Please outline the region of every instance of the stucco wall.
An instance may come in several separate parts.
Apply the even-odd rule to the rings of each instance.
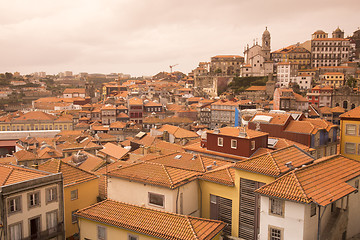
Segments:
[[[69,237],[78,232],[78,223],[72,223],[72,212],[76,210],[82,209],[96,203],[97,201],[97,196],[99,195],[98,184],[98,179],[89,181],[64,188],[64,194],[65,216],[65,229],[66,237]],[[78,198],[75,200],[71,200],[71,191],[78,189]]]
[[[272,226],[285,229],[283,234],[283,239],[299,240],[305,239],[303,235],[304,234],[303,230],[304,218],[304,205],[295,202],[285,201],[284,217],[271,215],[269,213],[270,207],[269,198],[261,195],[260,229],[260,240],[268,240],[268,234],[269,226]]]
[[[60,210],[59,204],[61,204],[60,198],[61,196],[60,190],[60,185],[56,184],[47,185],[42,187],[31,189],[31,191],[26,191],[19,194],[15,194],[11,195],[5,199],[6,209],[7,222],[7,226],[15,223],[22,222],[22,229],[23,237],[27,237],[30,235],[30,231],[29,227],[30,223],[30,219],[40,216],[40,231],[44,231],[47,229],[46,218],[46,213],[56,210],[58,215],[58,221],[60,222],[62,218]],[[8,215],[7,203],[9,198],[18,197],[16,196],[21,196],[21,212],[19,212]],[[38,207],[28,208],[28,193],[36,192],[40,190],[40,204]],[[49,188],[57,186],[57,195],[58,199],[57,201],[46,204],[46,189]]]
[[[183,202],[184,210],[183,214],[191,214],[195,216],[199,216],[198,197],[198,187],[197,180],[195,180],[182,186],[178,189],[171,189],[143,183],[131,181],[124,179],[109,177],[108,184],[108,198],[114,200],[137,205],[170,212],[176,213],[180,213],[180,194],[183,193]],[[148,196],[149,192],[164,195],[165,197],[165,202],[164,207],[160,207],[149,204]],[[178,206],[176,209],[176,200],[178,197]]]

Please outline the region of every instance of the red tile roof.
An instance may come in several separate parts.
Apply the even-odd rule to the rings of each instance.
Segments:
[[[203,174],[203,175],[199,178],[203,180],[221,184],[228,186],[235,186],[235,169],[230,167],[232,166],[230,165],[227,166],[219,168],[208,172]]]
[[[190,216],[186,216],[147,208],[128,204],[111,200],[105,200],[105,201],[98,203],[84,209],[79,210],[76,214],[78,217],[99,222],[113,226],[134,231],[162,239],[193,240],[208,240],[212,239],[222,231],[226,224],[220,221],[198,218]]]
[[[169,167],[162,164],[147,162],[142,162],[118,169],[111,171],[107,176],[121,178],[160,186],[172,189],[174,189],[196,179],[199,174],[198,172],[190,171],[172,167]]]
[[[360,164],[358,161],[349,159],[340,155],[336,155],[316,160],[316,162],[310,165],[292,171],[255,191],[264,195],[286,199],[303,203],[309,203],[313,202],[323,206],[327,205],[357,190],[346,182],[360,175]]]
[[[343,119],[353,118],[358,119],[360,118],[360,106],[358,107],[357,107],[351,110],[340,115],[340,118]]]
[[[247,128],[241,127],[223,127],[225,128],[220,128],[219,131],[218,135],[222,135],[234,137],[239,137],[239,134],[245,131],[247,135],[248,136],[242,138],[245,138],[250,139],[262,136],[270,135],[269,134],[264,132],[252,130]],[[211,130],[213,131],[208,131],[208,133],[212,133],[215,134],[215,130]]]
[[[252,158],[237,162],[234,167],[234,168],[247,171],[254,172],[271,176],[278,177],[291,170],[285,164],[289,162],[295,167],[299,167],[305,164],[308,164],[314,161],[314,158],[309,155],[302,150],[295,146],[292,146],[274,151],[263,155],[252,157]]]
[[[25,168],[19,166],[8,164],[0,164],[0,186],[4,186],[6,185],[13,184],[38,178],[39,178],[46,176],[51,174],[44,172],[33,169]]]
[[[38,166],[38,169],[44,171],[52,173],[57,173],[61,172],[63,176],[64,182],[64,187],[72,186],[73,185],[92,180],[99,178],[97,176],[91,173],[71,165],[61,160],[57,159],[51,159],[43,163]]]
[[[105,147],[98,152],[107,155],[111,157],[113,157],[119,160],[125,156],[129,151],[129,150],[122,147],[118,145],[116,145],[112,143],[107,143],[103,146]]]

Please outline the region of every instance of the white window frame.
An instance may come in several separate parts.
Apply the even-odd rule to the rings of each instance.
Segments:
[[[222,137],[218,137],[217,141],[218,139],[218,146],[224,147],[223,146],[223,138]]]
[[[47,229],[49,233],[49,234],[54,233],[57,231],[58,219],[58,212],[56,209],[55,211],[47,212],[46,215],[46,223]]]
[[[281,199],[275,198],[269,198],[269,215],[279,216],[280,217],[284,217],[285,209],[285,201]]]
[[[9,239],[14,240],[19,240],[23,239],[23,234],[22,221],[9,225]],[[20,234],[14,236],[12,235],[14,230],[15,230],[14,227],[18,227],[20,230]]]
[[[8,213],[11,214],[15,213],[20,212],[22,211],[22,207],[21,200],[22,202],[21,196],[17,196],[15,197],[9,198],[8,200],[8,204],[9,210],[8,208]],[[11,207],[12,204],[10,203],[13,203],[14,209],[12,212]]]
[[[148,192],[148,204],[151,206],[159,207],[161,208],[165,208],[165,195],[151,192]],[[153,201],[151,201],[151,197],[154,196],[163,198],[162,199],[162,205],[160,205],[156,203]]]
[[[37,192],[28,193],[28,208],[32,208],[35,207],[40,206],[41,199],[40,192],[41,191],[35,191]]]
[[[235,139],[231,139],[231,148],[233,149],[237,149],[237,140]]]
[[[46,204],[54,202],[57,202],[58,198],[57,197],[57,187],[55,186],[56,187],[47,188],[46,191]]]

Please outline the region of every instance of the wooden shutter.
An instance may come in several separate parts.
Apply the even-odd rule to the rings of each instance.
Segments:
[[[260,209],[259,196],[254,193],[254,190],[265,184],[263,183],[241,178],[240,181],[240,196],[239,219],[239,237],[249,240],[257,240],[258,231],[260,223]]]
[[[224,234],[229,235],[231,235],[232,217],[232,201],[231,199],[223,198],[218,196],[212,195],[210,195],[210,217],[211,219],[220,220],[228,224],[226,228],[224,230]]]

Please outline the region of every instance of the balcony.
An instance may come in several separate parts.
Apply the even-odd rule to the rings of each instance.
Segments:
[[[56,227],[40,232],[36,234],[33,234],[30,236],[23,238],[23,240],[44,240],[53,238],[57,236],[63,235],[64,237],[62,238],[65,238],[64,225],[63,223],[59,223]]]

